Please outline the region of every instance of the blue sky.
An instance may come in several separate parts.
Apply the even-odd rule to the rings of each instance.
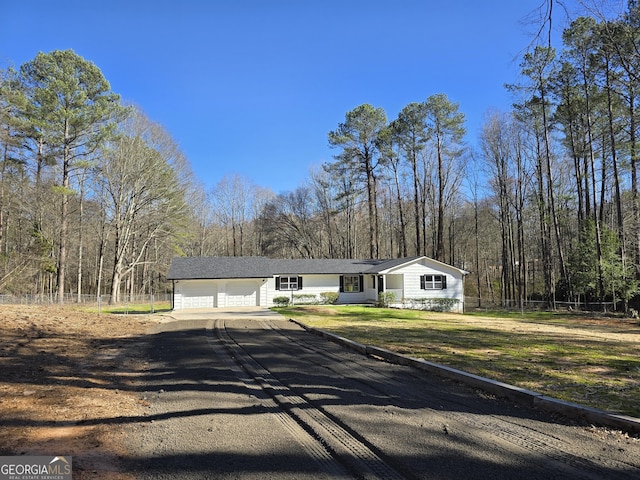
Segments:
[[[23,64],[41,51],[71,49],[97,65],[122,99],[140,106],[152,120],[161,124],[169,131],[189,160],[196,176],[210,189],[225,176],[238,174],[277,193],[293,190],[308,179],[310,168],[328,161],[339,152],[328,147],[327,133],[337,127],[348,111],[365,102],[384,109],[390,121],[410,102],[425,100],[430,94],[445,93],[467,117],[468,143],[476,144],[483,117],[491,109],[508,109],[512,101],[503,84],[518,81],[519,55],[531,41],[535,26],[523,22],[544,0],[401,0],[389,1],[367,0],[179,0],[80,1],[0,0],[0,66]],[[570,7],[578,1],[565,1]]]

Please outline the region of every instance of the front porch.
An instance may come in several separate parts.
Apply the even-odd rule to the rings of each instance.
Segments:
[[[378,278],[378,293],[393,293],[395,296],[395,301],[392,303],[401,302],[404,297],[404,275],[400,274],[388,274],[384,275],[380,275]]]

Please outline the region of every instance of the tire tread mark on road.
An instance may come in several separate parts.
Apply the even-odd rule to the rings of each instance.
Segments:
[[[322,470],[333,478],[340,479],[354,478],[333,457],[329,451],[303,428],[289,415],[282,411],[273,398],[266,394],[260,386],[240,365],[226,345],[222,338],[211,335],[214,329],[217,333],[221,327],[217,324],[220,320],[212,321],[207,324],[207,331],[211,334],[207,335],[207,341],[214,351],[245,386],[267,411],[273,414],[282,425],[310,456],[321,466]],[[226,350],[228,355],[221,354]]]
[[[377,454],[365,443],[350,433],[345,426],[329,416],[283,384],[244,350],[227,332],[223,321],[216,321],[215,326],[216,333],[234,360],[244,371],[254,381],[272,398],[279,408],[290,416],[304,429],[309,432],[337,458],[344,464],[355,477],[364,480],[407,480],[406,476],[400,473]]]
[[[529,452],[533,451],[558,462],[558,466],[564,466],[575,469],[587,478],[601,479],[604,472],[601,464],[590,459],[579,456],[567,450],[565,442],[549,434],[490,413],[479,412],[473,415],[452,411],[435,410],[422,405],[421,408],[427,409],[448,420],[475,430],[480,436],[490,440],[492,436]],[[339,357],[319,348],[301,342],[269,320],[261,320],[263,328],[271,330],[280,335],[288,341],[296,344],[299,348],[314,353],[308,359],[322,368],[326,368],[340,376],[357,381],[376,391],[391,398],[398,397],[392,393],[402,386],[394,377],[381,371],[369,374],[362,368],[354,368],[345,363],[344,357]],[[608,467],[619,471],[619,479],[640,479],[640,469],[634,464],[623,460],[607,459]],[[404,388],[403,399],[407,399],[420,403],[421,399]],[[316,354],[332,360],[331,366],[312,360]],[[381,375],[387,378],[388,392],[378,387]],[[467,410],[470,406],[447,397],[446,401],[458,405]],[[434,397],[438,397],[437,393],[433,391]],[[362,367],[361,363],[353,362]]]

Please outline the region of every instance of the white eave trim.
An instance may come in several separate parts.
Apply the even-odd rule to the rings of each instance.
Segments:
[[[463,276],[467,275],[471,272],[466,271],[445,263],[436,260],[426,256],[422,256],[393,267],[377,272],[377,274],[391,274],[395,271],[403,268],[408,265],[426,260],[428,264],[429,263],[433,263],[438,266],[443,270],[453,270],[460,273]]]

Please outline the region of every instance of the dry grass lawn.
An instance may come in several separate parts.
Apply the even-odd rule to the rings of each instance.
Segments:
[[[311,326],[324,329],[361,343],[379,346],[394,351],[445,365],[566,400],[618,413],[640,417],[640,325],[637,320],[623,318],[595,317],[583,314],[544,312],[507,315],[503,314],[455,314],[386,309],[358,306],[305,306],[278,310],[287,316],[301,321]]]

